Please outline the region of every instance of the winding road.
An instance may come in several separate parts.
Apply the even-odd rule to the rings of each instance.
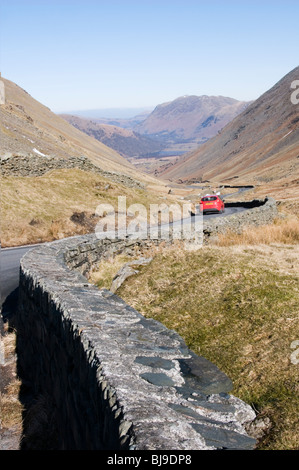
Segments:
[[[0,306],[1,309],[7,297],[17,289],[19,284],[19,274],[20,260],[27,251],[37,245],[20,246],[22,247],[1,249],[0,254]],[[241,211],[247,210],[247,208],[238,206],[240,207],[226,207],[224,214],[204,214],[204,221],[210,218],[221,217],[225,217]],[[224,196],[226,199],[253,188],[253,186],[249,186],[247,187],[236,187],[238,191]],[[190,216],[190,218],[183,219],[183,223],[190,223],[194,222],[196,216]],[[176,223],[179,224],[181,220]]]
[[[20,260],[25,253],[29,250],[39,245],[28,245],[19,247],[1,249],[0,269],[1,289],[1,300],[0,307],[2,307],[8,297],[15,292],[18,287],[19,283],[19,274]],[[247,210],[242,207],[227,207],[224,214],[208,214],[204,215],[204,220],[211,218],[219,217],[223,217],[242,211]],[[183,220],[187,223],[194,220],[194,216]]]

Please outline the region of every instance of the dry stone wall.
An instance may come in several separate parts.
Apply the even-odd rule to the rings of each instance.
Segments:
[[[277,205],[275,199],[267,196],[264,200],[258,199],[252,201],[242,202],[226,202],[226,207],[244,207],[248,210],[236,213],[226,217],[219,217],[211,219],[204,223],[204,228],[203,226],[205,240],[209,240],[210,237],[220,233],[224,233],[229,230],[239,233],[247,226],[258,226],[272,223],[273,221],[278,215]]]
[[[26,390],[27,408],[25,415],[23,449],[69,449],[160,450],[253,449],[256,441],[246,433],[247,425],[255,419],[255,414],[251,407],[231,394],[232,384],[229,378],[209,361],[191,352],[178,334],[154,320],[145,318],[110,291],[97,289],[85,276],[93,266],[105,258],[121,253],[133,254],[138,247],[143,250],[154,244],[158,244],[160,240],[98,240],[95,235],[87,235],[46,244],[31,250],[22,258],[20,272],[19,305],[16,325],[19,374]],[[235,216],[228,217],[236,227],[256,221],[260,215],[264,222],[269,222],[276,214],[275,201],[268,199],[256,207],[238,215],[239,221],[235,222]],[[228,227],[225,218],[205,225],[206,236]],[[42,442],[34,433],[36,419],[35,406],[43,405],[43,421],[38,430],[43,436]]]
[[[80,157],[76,157],[60,158],[55,156],[47,155],[42,156],[31,153],[18,153],[6,152],[0,156],[0,166],[2,176],[16,176],[27,177],[40,176],[52,170],[77,168],[86,171],[96,173],[116,183],[123,184],[128,187],[137,188],[144,188],[144,184],[141,182],[129,176],[115,172],[108,172],[93,164],[88,158],[83,155]]]

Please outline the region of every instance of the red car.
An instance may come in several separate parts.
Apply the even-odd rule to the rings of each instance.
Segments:
[[[201,198],[200,204],[200,208],[203,213],[211,212],[222,213],[225,211],[225,207],[224,202],[221,197],[215,194],[211,194],[213,195],[207,195]]]

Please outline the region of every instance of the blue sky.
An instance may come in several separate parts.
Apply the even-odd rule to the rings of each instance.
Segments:
[[[3,77],[13,81],[55,112],[97,108],[152,107],[183,95],[223,95],[242,100],[256,99],[285,75],[298,65],[299,0],[269,1],[253,1],[138,0],[58,0],[0,0],[0,68]]]

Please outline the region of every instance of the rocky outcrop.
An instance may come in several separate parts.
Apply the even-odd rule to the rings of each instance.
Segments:
[[[139,270],[138,269],[139,267],[144,266],[150,263],[152,259],[153,258],[142,258],[135,260],[125,263],[113,278],[111,286],[109,290],[113,293],[115,293],[120,286],[124,283],[127,278],[133,275],[138,274]]]
[[[25,416],[23,449],[36,448],[36,441],[31,439],[32,421],[37,418],[32,411],[37,403],[42,404],[43,439],[38,448],[68,449],[192,450],[239,449],[253,449],[256,441],[247,435],[244,427],[256,417],[251,407],[230,394],[232,387],[230,379],[211,363],[190,351],[180,336],[154,320],[145,318],[110,291],[96,289],[81,273],[87,273],[95,263],[108,256],[119,253],[129,254],[136,251],[136,245],[143,249],[158,241],[138,241],[129,239],[114,241],[98,240],[93,234],[51,243],[28,252],[21,261],[19,308],[17,320],[19,371],[31,399]]]

